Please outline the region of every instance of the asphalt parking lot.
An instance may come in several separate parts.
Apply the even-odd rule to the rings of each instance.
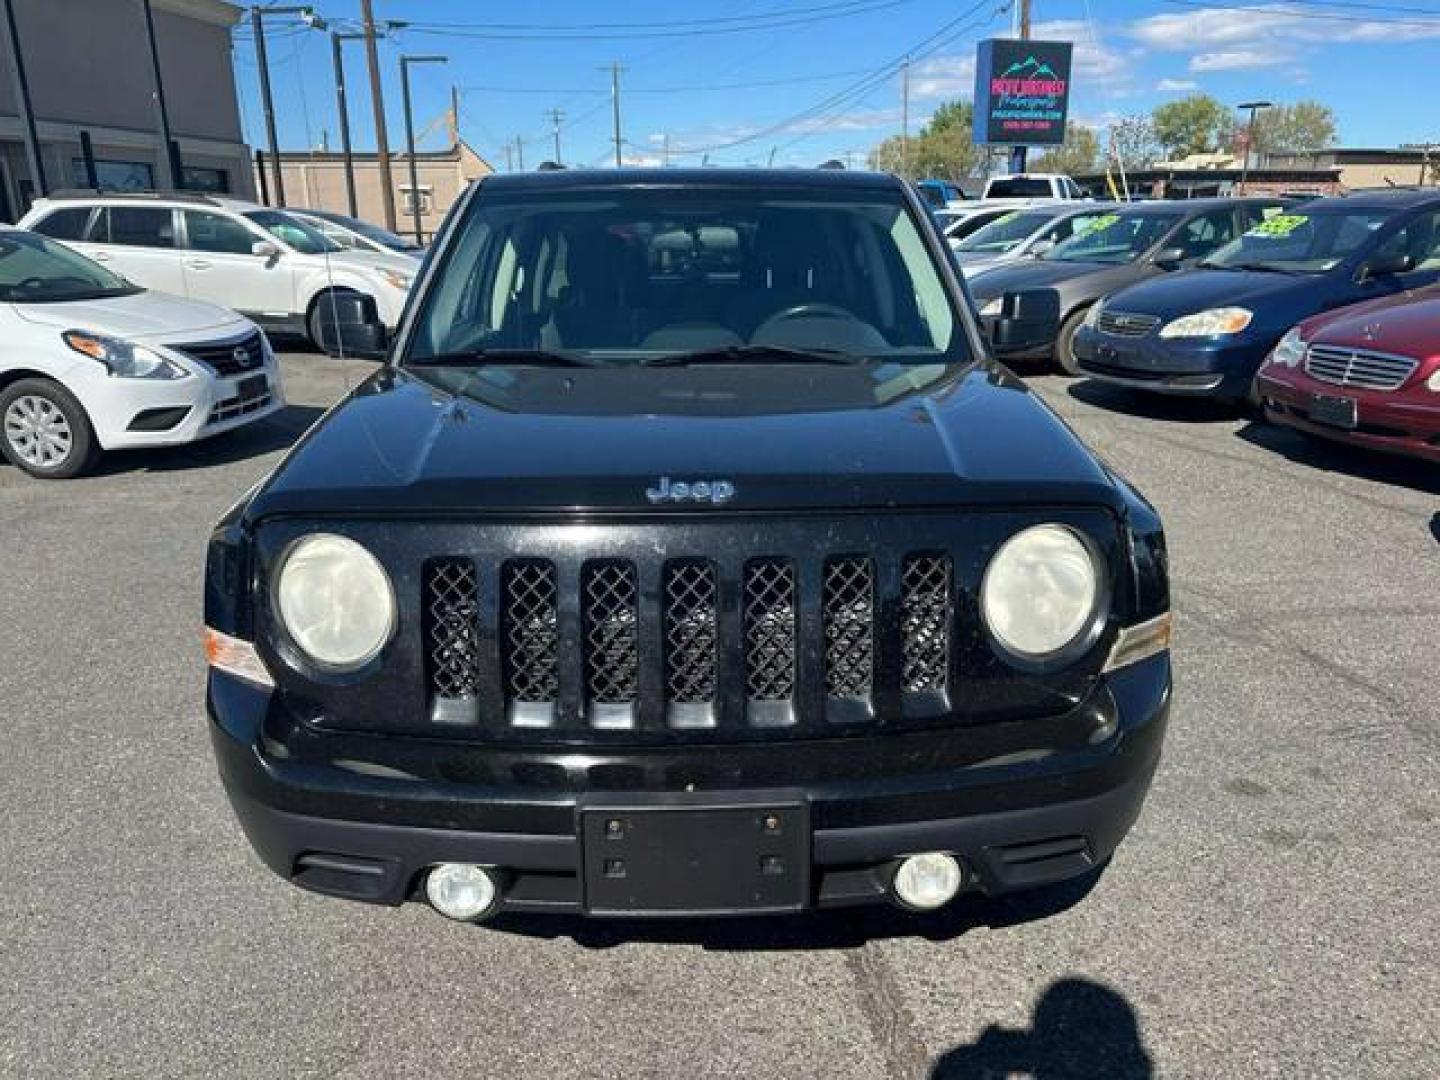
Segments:
[[[188,450],[115,457],[92,479],[42,484],[0,464],[0,1077],[451,1077],[906,1077],[1033,1076],[1346,1077],[1440,1075],[1440,712],[1435,650],[1440,638],[1440,469],[1320,446],[1203,404],[1156,402],[1047,374],[1034,380],[1050,403],[1160,506],[1170,534],[1178,625],[1177,704],[1159,777],[1139,824],[1108,870],[1074,906],[968,905],[918,923],[884,911],[793,921],[617,925],[537,921],[480,929],[448,923],[419,905],[383,910],[315,897],[281,883],[254,860],[229,811],[209,756],[198,637],[203,543],[210,525],[366,367],[297,353],[285,357],[291,411],[236,436]]]

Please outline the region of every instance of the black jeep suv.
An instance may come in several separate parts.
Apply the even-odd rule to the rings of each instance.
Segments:
[[[317,892],[387,904],[423,897],[452,918],[480,918],[500,910],[626,915],[776,912],[883,899],[926,910],[968,891],[993,894],[1081,876],[1107,860],[1137,815],[1160,753],[1171,688],[1166,550],[1156,512],[990,354],[953,263],[922,202],[895,177],[832,171],[705,170],[537,173],[484,179],[450,213],[392,343],[373,322],[366,299],[339,295],[325,316],[333,344],[390,359],[302,438],[280,467],[225,516],[210,541],[205,593],[209,718],[222,779],[250,842],[275,873]]]

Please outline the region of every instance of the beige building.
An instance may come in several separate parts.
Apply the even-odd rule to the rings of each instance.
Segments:
[[[491,165],[458,137],[450,148],[441,151],[416,153],[416,164],[422,231],[427,238],[432,235],[449,209],[471,181],[494,172]],[[286,205],[291,207],[321,209],[348,214],[343,155],[334,151],[282,152],[280,156]],[[376,153],[354,153],[357,216],[374,224],[385,225],[384,192]],[[392,153],[390,161],[397,232],[408,235],[413,234],[412,199],[408,154]],[[265,177],[256,176],[256,188],[263,201],[274,203],[272,168],[265,154]]]
[[[100,184],[112,188],[156,187],[163,177],[163,152],[155,118],[152,73],[141,0],[12,0],[48,189],[85,186],[88,178],[81,147],[81,132],[89,133]],[[230,29],[241,16],[241,8],[221,0],[151,0],[172,138],[178,143],[185,186],[253,197],[251,160],[242,134],[231,52]],[[33,195],[9,55],[0,53],[0,220],[12,221],[25,212]]]
[[[1434,185],[1440,182],[1440,145],[1433,149],[1339,148],[1310,152],[1265,155],[1267,166],[1282,168],[1338,168],[1341,184],[1348,190],[1395,186]]]

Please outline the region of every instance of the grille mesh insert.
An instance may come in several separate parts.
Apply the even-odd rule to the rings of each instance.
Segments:
[[[590,700],[601,703],[631,703],[638,697],[639,667],[636,571],[632,563],[587,563],[584,574],[583,595],[585,619],[585,650],[586,682]]]
[[[794,568],[789,561],[778,559],[755,560],[745,566],[744,617],[747,695],[753,700],[788,700],[793,697],[795,685],[795,629],[796,625]]]
[[[425,610],[428,670],[431,690],[440,697],[458,699],[475,697],[479,687],[480,646],[478,620],[478,579],[474,564],[469,559],[447,558],[428,562],[425,569]]]
[[[949,558],[939,555],[916,555],[905,558],[902,568],[901,627],[902,651],[902,690],[907,692],[944,691],[947,685],[950,649],[950,627],[952,623],[951,566]]]
[[[713,702],[716,689],[717,615],[717,586],[715,569],[709,563],[686,563],[668,565],[665,578],[665,600],[666,686],[669,700],[684,704]]]
[[[825,679],[827,696],[839,698],[859,698],[868,696],[872,688],[874,663],[873,576],[870,560],[863,558],[844,558],[827,561],[825,568],[823,610],[825,642]]]
[[[504,677],[507,696],[513,700],[533,702],[554,702],[558,695],[558,600],[554,566],[547,562],[517,562],[507,564],[504,571],[503,602]]]

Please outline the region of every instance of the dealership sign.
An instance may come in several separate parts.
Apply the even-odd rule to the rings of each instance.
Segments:
[[[978,44],[974,121],[974,141],[979,144],[1054,145],[1064,142],[1069,95],[1072,43],[991,38]]]

